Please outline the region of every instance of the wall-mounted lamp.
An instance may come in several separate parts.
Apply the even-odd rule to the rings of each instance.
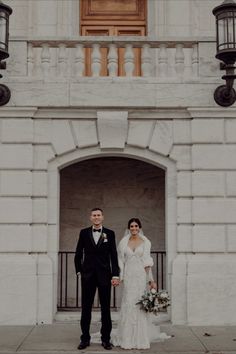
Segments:
[[[232,0],[225,0],[222,4],[214,8],[212,12],[216,18],[216,36],[217,48],[216,58],[222,61],[220,67],[221,70],[226,70],[226,74],[222,76],[222,80],[226,80],[226,84],[220,86],[215,90],[214,94],[214,98],[217,104],[221,106],[227,107],[231,105],[235,102],[236,98],[236,93],[233,87],[234,80],[236,76],[234,73],[235,67],[234,65],[236,60],[236,3]]]
[[[6,67],[6,63],[1,61],[9,57],[8,49],[9,37],[9,17],[12,13],[12,9],[11,8],[0,1],[0,69],[5,69]],[[0,106],[5,105],[10,100],[11,94],[9,89],[6,85],[0,84]],[[0,79],[2,77],[1,73],[0,75]]]

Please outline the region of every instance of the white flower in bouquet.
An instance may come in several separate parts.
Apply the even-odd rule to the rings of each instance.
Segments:
[[[170,299],[168,293],[164,290],[160,290],[158,293],[158,300],[160,308],[164,309],[168,307],[170,304]]]
[[[168,294],[164,291],[160,292],[160,295],[159,295],[161,299],[164,299],[168,297]]]

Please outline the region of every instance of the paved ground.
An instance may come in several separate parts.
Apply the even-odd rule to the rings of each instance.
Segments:
[[[85,350],[79,352],[77,349],[80,331],[78,322],[72,322],[59,322],[52,325],[26,326],[0,326],[0,354],[11,354],[15,353],[26,354],[66,354],[85,353],[92,354],[109,353],[102,348],[100,344],[93,344]],[[174,326],[166,321],[161,326],[161,330],[172,336],[171,338],[164,341],[152,344],[150,350],[123,350],[119,348],[114,348],[110,353],[115,354],[120,353],[173,354],[236,354],[236,326],[226,327],[213,326],[209,327],[183,326]],[[92,324],[92,331],[96,332],[99,329],[98,322]]]

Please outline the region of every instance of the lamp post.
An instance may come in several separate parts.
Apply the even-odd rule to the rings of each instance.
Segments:
[[[234,73],[235,67],[234,65],[236,60],[236,3],[232,0],[225,0],[222,4],[214,8],[212,12],[216,18],[216,58],[221,60],[220,70],[226,70],[226,74],[222,76],[222,80],[226,80],[226,84],[220,86],[215,90],[214,94],[214,98],[217,104],[221,106],[227,107],[231,105],[235,102],[236,98],[236,93],[233,87],[234,80],[236,76]]]
[[[1,61],[4,60],[9,57],[8,49],[9,37],[9,17],[12,13],[12,9],[8,6],[6,5],[0,0],[0,66],[1,70],[6,68],[5,62]],[[10,100],[11,94],[9,89],[6,85],[0,84],[0,106],[5,105]],[[1,73],[0,75],[0,79],[2,77]]]

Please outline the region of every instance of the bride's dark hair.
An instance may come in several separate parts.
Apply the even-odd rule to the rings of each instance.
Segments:
[[[131,223],[135,222],[136,223],[138,224],[139,228],[143,228],[142,227],[141,221],[137,218],[131,218],[128,222],[128,230],[130,227]]]

